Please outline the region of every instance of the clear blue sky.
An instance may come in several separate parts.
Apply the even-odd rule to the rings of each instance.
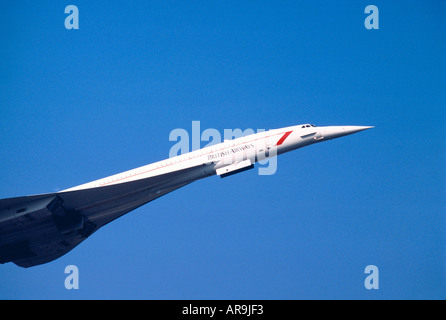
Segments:
[[[11,263],[0,265],[0,299],[298,299],[389,299],[446,298],[445,175],[445,40],[445,2],[439,1],[75,1],[11,1],[1,5],[0,98],[0,198],[53,192],[167,158],[172,144],[168,134],[177,127],[191,131],[192,120],[200,120],[202,129],[213,128],[269,129],[310,122],[320,125],[375,125],[375,129],[279,156],[277,174],[260,177],[255,169],[226,179],[213,177],[201,180],[138,209],[102,228],[70,253],[51,263],[25,270]],[[376,264],[380,273],[379,291],[364,289],[364,267]],[[79,30],[66,30],[64,8],[71,3],[79,7]],[[364,8],[371,3],[379,7],[379,30],[366,30]],[[73,264],[79,267],[79,290],[65,290],[65,266]]]

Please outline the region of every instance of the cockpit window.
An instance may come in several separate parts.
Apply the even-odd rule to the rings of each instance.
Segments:
[[[310,126],[315,127],[317,127],[313,124]]]

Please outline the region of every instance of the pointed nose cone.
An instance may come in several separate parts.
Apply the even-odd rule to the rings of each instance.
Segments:
[[[372,128],[374,128],[374,126],[330,126],[324,128],[324,138],[327,139],[333,139],[352,134]]]
[[[344,133],[344,135],[347,135],[355,133],[366,130],[371,128],[375,128],[372,126],[343,126],[342,129]]]

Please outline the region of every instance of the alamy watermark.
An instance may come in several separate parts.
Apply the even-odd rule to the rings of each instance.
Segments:
[[[373,265],[367,265],[365,268],[364,273],[366,274],[370,274],[365,278],[364,283],[364,285],[367,290],[372,290],[370,289],[378,290],[379,288],[379,271],[377,266]]]
[[[67,5],[64,10],[65,14],[69,14],[65,19],[64,23],[65,27],[67,30],[74,29],[79,29],[79,11],[77,6],[73,5]]]
[[[364,13],[369,14],[366,18],[365,17],[364,24],[365,28],[369,30],[374,29],[379,29],[379,11],[377,6],[373,5],[369,5],[365,7]]]
[[[66,289],[68,290],[75,289],[79,289],[79,270],[77,266],[75,265],[67,265],[65,268],[64,273],[69,275],[65,278],[64,284]]]
[[[223,136],[218,129],[208,128],[201,132],[201,126],[200,121],[192,121],[191,134],[185,129],[181,128],[177,128],[171,131],[169,135],[169,141],[176,141],[169,151],[169,158],[175,157],[181,155],[197,150],[215,145],[224,142],[229,142],[221,152],[215,151],[208,155],[206,161],[223,164],[232,164],[243,160],[250,159],[252,163],[259,162],[258,175],[271,175],[277,172],[277,148],[273,145],[268,145],[268,138],[262,139],[248,139],[232,143],[232,140],[257,133],[265,132],[265,129],[256,129],[248,128],[244,130],[238,128],[234,129],[223,129]],[[201,144],[205,141],[205,145]]]

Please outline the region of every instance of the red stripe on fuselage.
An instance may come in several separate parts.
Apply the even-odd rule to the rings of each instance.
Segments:
[[[276,145],[277,146],[282,145],[285,140],[292,132],[293,131],[289,131],[285,133],[279,140]]]

